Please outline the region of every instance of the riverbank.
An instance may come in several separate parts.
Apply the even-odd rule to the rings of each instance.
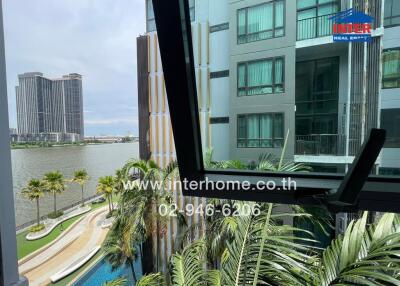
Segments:
[[[126,142],[94,142],[66,143],[62,143],[64,144],[56,143],[43,142],[37,143],[12,143],[10,146],[12,150],[27,149],[45,148],[58,147],[65,147],[78,146],[99,145],[113,144],[128,143],[133,143],[137,141],[128,141]]]

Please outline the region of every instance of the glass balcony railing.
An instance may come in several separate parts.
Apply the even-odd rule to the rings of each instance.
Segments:
[[[303,40],[321,37],[332,35],[333,27],[333,19],[329,19],[336,14],[330,14],[304,19],[297,21],[297,40]]]
[[[345,155],[346,137],[345,135],[337,134],[318,134],[314,135],[300,135],[296,136],[296,155],[330,155],[341,156]]]

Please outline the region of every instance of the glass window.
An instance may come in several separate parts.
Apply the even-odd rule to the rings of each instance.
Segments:
[[[400,148],[400,109],[398,108],[396,109],[383,109],[381,115],[381,122],[382,128],[386,129],[387,134],[387,138],[386,142],[385,147],[392,148]]]
[[[238,96],[246,96],[277,93],[282,93],[284,90],[284,58],[272,58],[274,59],[269,59],[240,63],[238,65]]]
[[[342,142],[343,135],[338,134],[338,113],[339,83],[338,79],[339,73],[339,57],[323,59],[296,63],[296,154],[315,154],[338,155],[343,154],[344,150],[344,141]]]
[[[191,21],[195,21],[195,0],[189,0],[189,5],[190,17]]]
[[[238,148],[278,148],[282,147],[283,143],[283,113],[266,113],[264,114],[254,114],[238,115],[238,119],[237,123],[238,129],[238,133],[237,144]]]
[[[154,16],[154,12],[153,7],[152,0],[147,0],[146,10],[147,28],[147,32],[155,31],[156,29],[155,21]]]
[[[297,0],[297,22],[298,20],[297,29],[297,40],[302,40],[331,35],[332,31],[333,20],[329,18],[334,14],[338,12],[340,7],[340,1],[336,0],[316,0],[312,1],[308,0]]]
[[[246,43],[256,41],[283,36],[284,34],[284,1],[272,1],[267,3],[238,10],[237,14],[238,38],[238,44]]]
[[[395,49],[385,50],[383,53],[383,88],[400,88],[400,48]]]
[[[387,27],[393,26],[400,25],[400,1],[396,0],[385,0],[384,15],[384,26]]]

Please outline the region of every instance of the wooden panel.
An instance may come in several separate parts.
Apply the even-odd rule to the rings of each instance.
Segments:
[[[139,125],[139,150],[140,158],[144,160],[150,159],[151,155],[151,148],[150,144],[151,139],[150,120],[149,82],[148,63],[148,36],[141,36],[137,38],[137,70],[138,92]]]

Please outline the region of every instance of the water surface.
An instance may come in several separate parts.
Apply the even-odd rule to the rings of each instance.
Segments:
[[[129,158],[139,158],[138,142],[130,143],[95,145],[58,147],[23,149],[16,149],[11,151],[12,157],[13,180],[15,199],[15,204],[16,222],[17,226],[35,219],[36,215],[36,204],[27,200],[21,196],[20,192],[30,179],[35,178],[40,178],[47,172],[58,170],[62,172],[66,178],[72,178],[74,171],[85,167],[91,178],[85,187],[85,196],[93,196],[96,192],[96,185],[99,177],[107,175],[113,175],[116,169],[120,168]],[[73,184],[69,184],[65,192],[57,197],[57,208],[65,207],[79,201],[81,198],[80,186]],[[41,215],[45,215],[53,210],[53,201],[51,195],[45,195],[40,202],[40,207]]]

